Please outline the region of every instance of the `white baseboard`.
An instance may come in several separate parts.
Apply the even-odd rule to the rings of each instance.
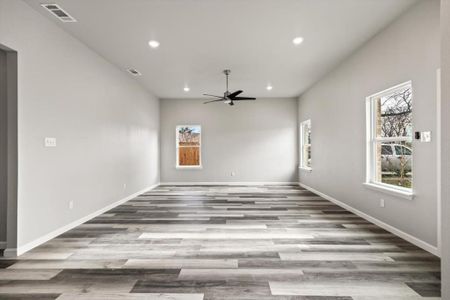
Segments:
[[[438,248],[407,233],[373,217],[346,204],[334,198],[316,190],[313,188],[301,183],[299,183],[300,186],[343,208],[374,224],[405,240],[437,256],[441,256],[439,254]]]
[[[16,257],[18,256],[17,252],[17,248],[6,248],[4,251],[3,256],[6,258],[12,257]]]
[[[161,186],[174,185],[225,185],[223,186],[230,185],[298,185],[298,182],[161,182],[160,184]]]
[[[71,229],[84,223],[97,216],[102,214],[111,209],[132,199],[158,186],[160,184],[156,184],[151,186],[130,195],[118,201],[100,209],[88,215],[70,223],[51,232],[47,234],[24,245],[18,247],[17,249],[8,249],[8,254],[13,254],[14,250],[16,255],[19,256],[32,249],[58,236]]]

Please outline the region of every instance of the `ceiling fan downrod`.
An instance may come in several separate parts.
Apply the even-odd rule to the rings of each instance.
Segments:
[[[229,94],[229,75],[231,72],[231,70],[227,69],[226,68],[223,72],[226,76],[226,89],[225,96],[226,98]]]

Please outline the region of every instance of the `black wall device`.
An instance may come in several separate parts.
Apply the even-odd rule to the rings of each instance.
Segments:
[[[417,131],[416,133],[415,131],[415,138],[416,140],[420,140],[421,136],[421,133]]]

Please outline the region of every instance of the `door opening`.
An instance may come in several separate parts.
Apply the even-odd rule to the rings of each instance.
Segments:
[[[17,252],[17,183],[18,165],[17,110],[17,52],[0,44],[0,255],[7,256],[15,256]]]

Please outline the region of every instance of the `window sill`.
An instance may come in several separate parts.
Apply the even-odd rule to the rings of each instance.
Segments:
[[[202,169],[202,166],[176,166],[176,169],[181,169],[179,170],[188,169],[186,170],[193,169]]]
[[[368,182],[362,184],[369,189],[385,193],[393,196],[400,197],[406,199],[411,200],[415,197],[412,191],[408,191],[407,189],[400,189],[379,184]]]
[[[308,167],[300,167],[298,168],[302,171],[308,172],[312,172],[312,168]]]

